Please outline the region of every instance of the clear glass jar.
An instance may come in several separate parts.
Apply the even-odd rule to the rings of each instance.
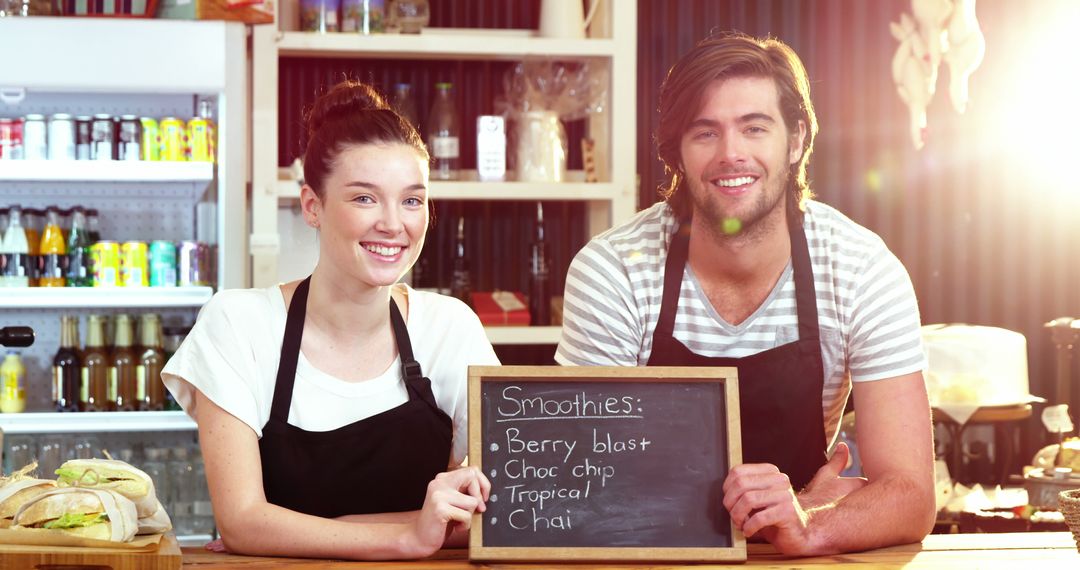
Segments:
[[[168,466],[168,475],[170,491],[169,500],[172,510],[171,514],[174,531],[177,536],[194,535],[192,523],[192,499],[195,495],[195,482],[194,471],[187,447],[174,447],[171,451],[172,456]]]
[[[389,0],[387,11],[388,27],[404,33],[418,34],[430,22],[430,9],[428,0]]]
[[[460,150],[459,139],[459,124],[453,91],[453,84],[446,82],[436,83],[436,97],[431,109],[427,126],[429,150],[431,154],[432,164],[430,178],[434,180],[454,180],[458,178],[458,162]]]

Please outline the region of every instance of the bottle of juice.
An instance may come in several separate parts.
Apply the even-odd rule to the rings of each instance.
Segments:
[[[29,287],[29,245],[26,239],[25,231],[21,223],[21,209],[17,206],[13,206],[9,212],[9,224],[0,241],[0,251],[7,259],[2,271],[0,271],[0,287]]]
[[[136,374],[137,357],[133,348],[133,329],[131,316],[125,314],[118,314],[115,319],[116,332],[111,361],[108,398],[116,401],[116,409],[120,411],[138,411],[138,400]]]
[[[89,254],[90,242],[87,227],[85,211],[80,207],[75,207],[72,213],[71,227],[68,235],[67,250],[66,287],[89,287],[93,285],[93,277]]]
[[[137,384],[137,395],[140,402],[140,409],[145,410],[160,411],[165,409],[165,388],[161,378],[161,372],[166,361],[163,349],[161,321],[159,315],[151,312],[141,315],[139,328],[140,332],[140,351],[136,370]]]
[[[38,278],[40,273],[39,264],[41,233],[44,221],[44,211],[34,208],[26,208],[24,211],[25,221],[24,225],[29,254],[28,261],[28,268],[29,286],[34,287],[38,286]]]
[[[92,314],[88,316],[87,339],[83,357],[79,404],[80,411],[111,411],[115,409],[115,401],[108,401],[108,379],[111,362],[108,351],[105,346],[104,320],[101,315]]]
[[[0,413],[20,413],[24,411],[26,404],[25,371],[18,352],[14,350],[9,350],[0,368]]]
[[[66,245],[60,223],[60,215],[58,209],[54,206],[50,206],[46,212],[46,223],[40,244],[39,253],[41,260],[40,266],[39,287],[64,287],[66,283],[64,272],[66,264]]]
[[[61,338],[60,347],[53,360],[53,399],[55,410],[59,412],[78,412],[78,402],[81,374],[81,356],[79,348],[78,325],[78,316],[72,315],[62,315],[61,320]]]

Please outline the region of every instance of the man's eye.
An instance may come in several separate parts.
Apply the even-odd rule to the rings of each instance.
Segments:
[[[768,132],[765,128],[758,126],[751,126],[746,129],[747,134],[762,134]]]
[[[694,134],[693,138],[697,140],[703,140],[713,138],[717,136],[715,131],[707,130],[709,131],[701,131]]]

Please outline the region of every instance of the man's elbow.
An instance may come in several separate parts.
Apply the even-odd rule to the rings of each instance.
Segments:
[[[937,515],[935,489],[932,479],[919,478],[908,481],[909,492],[905,494],[906,498],[902,499],[909,502],[909,511],[910,523],[905,526],[907,532],[903,535],[904,542],[920,542],[933,530]]]

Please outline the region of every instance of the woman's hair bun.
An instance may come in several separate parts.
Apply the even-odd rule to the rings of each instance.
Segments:
[[[309,140],[313,138],[320,128],[329,121],[345,118],[352,114],[364,111],[386,109],[390,108],[383,97],[371,86],[358,81],[347,80],[337,84],[324,94],[319,97],[307,115],[308,134]]]

